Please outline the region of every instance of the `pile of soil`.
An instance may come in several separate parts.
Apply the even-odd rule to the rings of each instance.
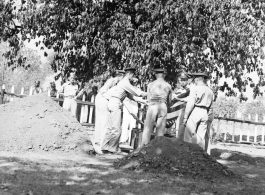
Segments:
[[[75,117],[71,116],[70,112],[60,107],[58,103],[53,100],[45,94],[36,95],[14,100],[14,101],[0,106],[0,150],[5,151],[10,151],[14,152],[21,151],[50,151],[54,150],[63,151],[78,151],[78,145],[85,141],[88,137],[85,129],[78,122]]]
[[[137,152],[132,153],[125,157],[114,162],[114,167],[119,168],[132,170],[136,170],[154,173],[165,173],[173,175],[189,177],[206,179],[207,180],[226,179],[238,177],[234,173],[230,171],[227,167],[219,163],[206,153],[196,144],[187,143],[175,138],[159,137],[152,140],[149,144],[142,148]]]

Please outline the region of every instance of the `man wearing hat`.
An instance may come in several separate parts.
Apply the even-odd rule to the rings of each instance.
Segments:
[[[141,146],[143,146],[149,143],[150,142],[151,134],[153,131],[155,127],[156,129],[156,136],[164,136],[166,126],[167,118],[167,114],[168,108],[171,103],[172,95],[172,90],[171,85],[164,80],[165,74],[165,69],[159,68],[154,69],[156,80],[150,83],[147,90],[148,94],[147,99],[148,97],[148,107],[146,115],[146,120],[145,120]]]
[[[184,141],[192,143],[196,143],[205,150],[205,137],[207,130],[208,121],[209,117],[208,116],[212,109],[212,105],[214,98],[214,94],[212,90],[205,84],[204,79],[208,79],[208,75],[205,73],[194,73],[193,75],[195,79],[195,81],[196,87],[192,87],[190,91],[190,95],[188,99],[186,107],[183,121],[183,125],[185,128],[184,137]]]
[[[108,116],[109,112],[107,107],[108,101],[108,100],[104,95],[107,91],[117,85],[118,82],[122,80],[125,74],[125,70],[116,70],[114,76],[113,74],[114,77],[109,78],[105,83],[100,89],[97,94],[95,100],[95,115],[96,113],[95,120],[95,129],[93,137],[91,138],[94,148],[97,153],[101,153],[101,147],[103,139],[104,134],[105,136],[105,131],[107,123],[109,117]]]
[[[184,72],[182,73],[181,73],[178,79],[179,85],[180,83],[180,87],[174,94],[173,92],[172,99],[173,99],[185,102],[186,100],[187,102],[187,97],[189,96],[190,90],[187,86],[188,84],[188,79],[190,78],[190,74]],[[175,122],[176,133],[176,137],[177,137],[182,140],[183,140],[183,128],[181,128],[183,117],[184,117],[185,107],[180,110],[180,113],[178,117]]]
[[[119,141],[121,133],[121,122],[122,104],[125,98],[127,97],[133,100],[134,100],[133,96],[143,97],[148,95],[147,94],[147,93],[142,91],[138,88],[133,86],[130,82],[134,77],[135,72],[137,68],[126,68],[125,71],[125,76],[118,84],[103,95],[108,101],[107,107],[108,109],[108,119],[105,131],[105,135],[104,135],[102,144],[101,149],[104,153],[114,153],[118,152],[119,146]]]

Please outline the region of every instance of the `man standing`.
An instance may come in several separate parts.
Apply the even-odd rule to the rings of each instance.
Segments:
[[[172,90],[171,85],[164,80],[165,74],[165,70],[161,68],[154,69],[155,72],[156,80],[150,83],[147,90],[148,94],[148,107],[146,115],[146,120],[145,120],[141,146],[143,146],[149,143],[150,141],[152,131],[153,132],[154,128],[156,128],[156,136],[164,136],[166,126],[167,116],[167,112],[168,108],[171,103],[172,95]]]
[[[210,148],[211,142],[210,144],[211,132],[211,126],[214,118],[213,107],[214,106],[212,106],[208,113],[207,129],[207,131],[205,137],[205,150],[210,156]],[[207,85],[208,87],[207,80],[209,79],[205,78],[204,81],[205,85]],[[215,97],[214,98],[215,100]]]
[[[184,137],[184,141],[192,143],[196,143],[205,150],[205,137],[207,130],[208,122],[208,118],[209,120],[208,114],[212,112],[212,105],[214,97],[214,95],[212,91],[209,87],[205,85],[204,81],[208,76],[207,74],[203,73],[194,73],[193,75],[195,79],[195,81],[196,87],[192,87],[190,91],[190,95],[187,103],[183,121],[183,125],[185,128]]]
[[[33,95],[37,94],[42,93],[42,91],[40,87],[40,81],[35,81],[35,85],[32,93]]]
[[[187,101],[187,97],[189,96],[190,91],[188,87],[187,88],[189,76],[187,73],[183,72],[180,76],[178,80],[180,85],[180,87],[175,93],[174,92],[172,96],[173,100],[175,98],[179,100]],[[176,135],[179,139],[183,140],[183,128],[181,128],[182,122],[184,115],[185,111],[185,107],[180,110],[180,113],[176,121],[175,120]]]
[[[122,126],[122,130],[120,140],[120,145],[127,145],[131,144],[129,142],[131,137],[131,133],[132,129],[136,127],[136,120],[132,115],[133,113],[136,117],[137,116],[138,110],[138,103],[135,101],[128,98],[124,98],[126,99],[123,102],[123,115]],[[137,86],[137,84],[139,80],[136,78],[134,78],[133,83],[132,81],[133,86]]]
[[[112,88],[124,77],[125,71],[121,70],[116,70],[116,76],[111,78],[107,80],[103,86],[100,89],[95,99],[95,129],[93,137],[91,137],[91,140],[94,148],[97,153],[102,154],[101,148],[102,146],[103,138],[105,134],[105,131],[107,127],[107,124],[109,116],[109,111],[107,106],[108,104],[108,100],[104,95],[108,90]]]
[[[54,81],[52,82],[50,82],[50,97],[56,97],[57,93],[56,85]]]
[[[133,96],[139,96],[143,97],[147,95],[147,93],[142,91],[138,88],[134,87],[129,81],[133,79],[136,69],[137,68],[126,68],[125,71],[125,77],[113,88],[103,95],[105,97],[109,100],[108,103],[109,117],[108,119],[106,131],[101,148],[104,153],[114,153],[118,151],[119,145],[119,141],[121,133],[121,119],[122,107],[122,103],[126,97],[127,97],[134,100]]]
[[[73,116],[76,116],[76,109],[77,105],[75,99],[80,96],[81,96],[84,90],[83,88],[78,94],[78,86],[75,81],[75,73],[70,73],[69,80],[69,82],[63,84],[62,88],[60,92],[63,93],[64,97],[63,108],[69,111],[70,111]]]

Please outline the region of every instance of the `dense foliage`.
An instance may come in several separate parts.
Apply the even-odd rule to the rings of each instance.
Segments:
[[[48,48],[52,48],[56,53],[52,68],[65,76],[75,69],[81,80],[88,80],[109,70],[131,66],[137,67],[141,80],[146,83],[152,78],[151,74],[154,65],[161,65],[167,69],[167,79],[171,82],[175,82],[177,74],[184,70],[191,72],[198,71],[207,71],[212,74],[212,84],[222,91],[226,90],[228,96],[235,94],[232,88],[238,88],[241,94],[246,90],[246,86],[251,82],[255,95],[260,94],[259,86],[264,84],[263,72],[259,61],[265,56],[261,49],[264,45],[265,0],[256,1],[248,0],[167,0],[162,1],[156,0],[116,0],[108,1],[76,0],[46,0],[41,2],[34,0],[23,0],[20,6],[15,6],[13,1],[9,0],[7,4],[0,3],[0,11],[2,18],[2,27],[0,31],[0,35],[4,40],[8,40],[14,50],[5,57],[12,59],[22,41],[29,41],[41,37],[40,41],[36,41],[36,46],[43,45]],[[257,71],[260,78],[258,85],[252,84],[252,79],[244,76],[247,72]],[[223,85],[218,87],[218,82],[221,77],[230,77],[235,80],[234,86]],[[243,93],[240,98],[245,99]]]

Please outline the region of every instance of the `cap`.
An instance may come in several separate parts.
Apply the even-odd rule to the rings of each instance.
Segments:
[[[126,71],[136,71],[136,68],[130,67],[123,69]]]
[[[190,73],[182,72],[179,77],[180,79],[184,79],[188,80],[191,76],[190,77]]]
[[[209,78],[208,74],[206,73],[193,73],[193,75],[192,73],[193,77],[204,77]]]

